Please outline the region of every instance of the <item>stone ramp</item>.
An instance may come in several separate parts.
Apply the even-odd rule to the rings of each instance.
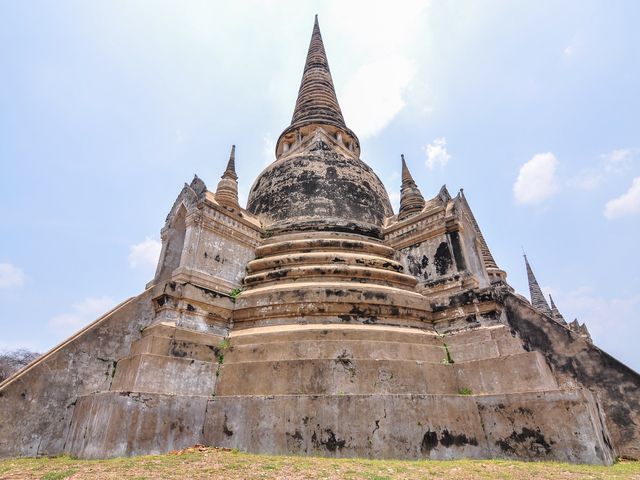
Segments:
[[[140,335],[140,329],[150,323],[153,315],[151,291],[147,290],[138,296],[125,301],[8,379],[0,385],[0,458],[15,456],[57,455],[64,452],[67,435],[78,396],[108,389],[112,381],[117,360],[128,353],[132,341]]]

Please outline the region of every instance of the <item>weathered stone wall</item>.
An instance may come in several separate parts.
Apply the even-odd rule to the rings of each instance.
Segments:
[[[640,459],[640,375],[567,328],[541,314],[530,305],[514,295],[506,294],[505,300],[508,322],[524,342],[525,348],[542,352],[562,387],[583,386],[596,394],[603,410],[613,445],[619,455]]]
[[[154,314],[150,289],[140,295],[128,300],[38,360],[26,369],[0,385],[0,457],[48,455],[61,454],[64,448],[77,396],[108,389],[113,377],[116,363],[119,359],[128,355],[132,341],[140,337],[140,331],[151,322]]]
[[[422,284],[434,281],[450,275],[458,271],[457,270],[451,247],[445,234],[442,234],[424,241],[418,244],[407,247],[401,250],[397,258],[403,265],[406,272],[415,276]]]
[[[481,256],[479,248],[479,241],[478,236],[473,227],[465,217],[462,221],[462,229],[458,232],[462,246],[466,263],[467,270],[478,280],[478,287],[484,287],[489,285],[489,280]]]
[[[222,212],[211,209],[206,209],[207,219],[200,224],[197,242],[191,247],[193,252],[191,267],[205,275],[213,275],[217,279],[240,287],[245,276],[247,263],[254,258],[259,236],[258,230],[250,228],[235,218]]]

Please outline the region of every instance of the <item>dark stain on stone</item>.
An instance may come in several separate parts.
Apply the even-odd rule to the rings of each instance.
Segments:
[[[451,267],[453,262],[451,257],[451,253],[448,244],[445,242],[441,242],[436,251],[434,258],[434,265],[439,276],[440,275],[445,275]]]
[[[438,444],[437,433],[430,430],[426,431],[422,439],[421,446],[421,452],[424,454],[429,454]]]
[[[301,433],[297,428],[293,434],[286,432],[286,435],[296,440],[301,441],[303,440],[303,437]]]
[[[454,434],[450,433],[446,428],[442,433],[440,437],[440,444],[447,448],[452,446],[461,447],[459,446],[470,445],[476,446],[479,444],[474,436],[470,438],[463,434]]]
[[[339,439],[331,429],[329,428],[322,430],[323,435],[321,435],[319,440],[315,430],[312,436],[312,442],[316,448],[324,447],[327,450],[331,452],[335,452],[336,450],[340,450],[345,447],[346,443],[345,439]],[[326,436],[325,440],[322,436]]]
[[[496,445],[500,447],[505,453],[515,453],[518,445],[520,445],[534,455],[545,455],[549,454],[551,450],[551,446],[545,439],[539,429],[533,430],[524,426],[521,432],[519,433],[514,430],[509,437],[496,441]]]
[[[171,352],[170,352],[172,356],[180,358],[183,358],[187,356],[187,352],[185,351],[178,345],[174,342],[172,342],[171,348]]]
[[[285,269],[279,269],[281,270],[276,270],[268,273],[266,276],[267,279],[270,280],[282,278],[287,277],[290,271]]]
[[[191,304],[187,304],[187,310],[191,312],[196,311],[196,308],[192,305]]]
[[[227,414],[225,413],[224,417],[223,430],[224,434],[229,437],[233,435],[233,431],[229,429],[229,428],[227,424]]]
[[[387,299],[387,295],[385,293],[381,292],[376,292],[366,291],[363,295],[366,300],[376,299],[377,300],[385,300]]]
[[[465,262],[459,235],[459,232],[451,232],[448,234],[451,241],[453,251],[453,255],[455,260],[458,271],[462,271],[466,269],[466,262]]]

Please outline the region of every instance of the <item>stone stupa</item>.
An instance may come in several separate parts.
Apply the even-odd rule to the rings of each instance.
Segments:
[[[335,93],[319,27],[316,19],[292,121],[277,140],[276,158],[255,180],[245,209],[238,203],[235,147],[214,193],[197,177],[179,193],[161,232],[162,250],[155,277],[141,294],[124,302],[0,385],[0,456],[72,455],[87,458],[159,453],[200,444],[265,453],[393,458],[515,458],[610,464],[617,455],[640,458],[640,376],[598,348],[548,307],[541,308],[514,292],[491,254],[462,190],[453,198],[444,186],[435,197],[425,200],[402,157],[401,209],[395,215],[381,180],[360,158],[359,138],[347,127]]]

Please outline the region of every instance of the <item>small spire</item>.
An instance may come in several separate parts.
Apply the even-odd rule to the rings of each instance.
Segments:
[[[401,155],[402,169],[402,178],[400,204],[398,219],[402,220],[414,214],[421,212],[425,205],[425,201],[408,168],[403,154]]]
[[[235,169],[235,145],[232,145],[230,156],[225,170],[218,184],[215,196],[216,201],[221,205],[230,210],[236,210],[240,208],[238,198],[238,188],[237,175]]]
[[[229,177],[234,179],[237,180],[237,175],[235,169],[235,145],[232,145],[230,155],[226,169],[221,178]]]
[[[564,318],[559,311],[551,295],[549,293],[549,297],[551,309],[551,316],[556,320],[561,323],[566,324],[566,322]]]
[[[526,254],[524,254],[528,280],[531,300],[532,305],[543,313],[547,315],[552,316],[552,312],[540,287],[529,263]]]

